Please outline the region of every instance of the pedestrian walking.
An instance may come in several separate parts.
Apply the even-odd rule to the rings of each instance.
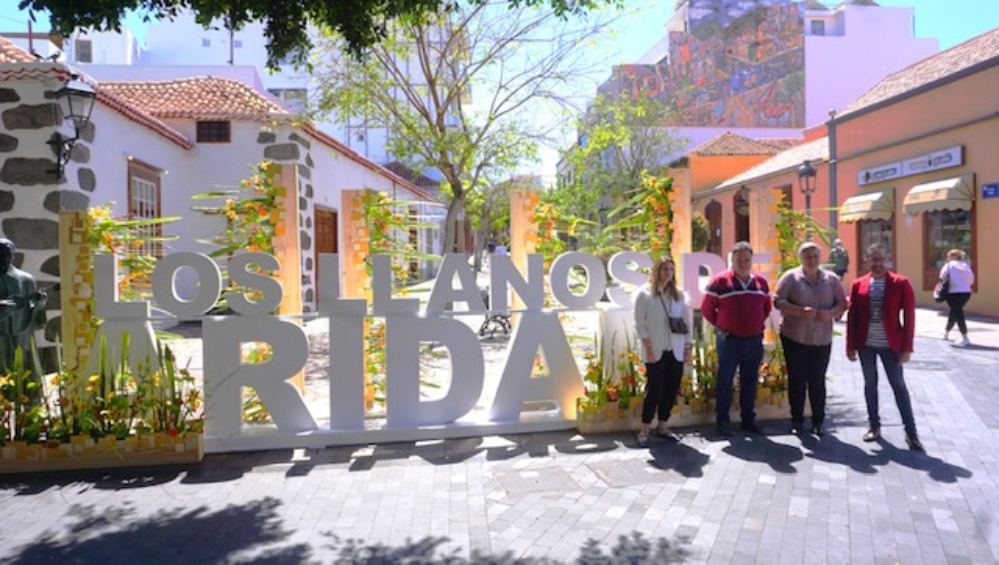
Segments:
[[[853,282],[850,293],[847,326],[847,356],[853,362],[859,357],[865,382],[865,396],[870,427],[863,440],[870,443],[881,438],[881,423],[879,415],[878,380],[877,360],[880,359],[893,392],[904,426],[908,446],[913,450],[922,451],[923,447],[918,437],[909,393],[905,384],[903,367],[910,359],[913,349],[915,325],[915,301],[913,288],[907,278],[886,269],[886,253],[882,246],[874,244],[867,249],[865,257],[870,271]]]
[[[947,289],[946,301],[949,307],[948,319],[945,330],[944,339],[948,341],[950,332],[956,324],[962,336],[962,340],[955,344],[956,346],[965,347],[971,344],[968,337],[968,331],[964,312],[964,308],[970,298],[974,281],[974,272],[966,261],[964,251],[957,249],[951,249],[947,255],[947,262],[942,268],[939,275],[940,283],[947,283]]]
[[[657,434],[671,439],[673,435],[668,429],[667,422],[677,397],[683,373],[684,364],[692,361],[693,336],[691,330],[693,326],[693,316],[688,297],[678,286],[675,277],[675,264],[671,258],[665,257],[655,261],[647,284],[643,286],[636,298],[634,313],[636,330],[642,345],[642,355],[646,368],[646,387],[642,413],[642,423],[637,437],[639,445],[645,447],[649,444],[650,425],[654,417],[658,418]]]
[[[812,412],[812,434],[822,436],[825,416],[826,391],[825,380],[830,357],[833,334],[833,321],[845,313],[847,303],[841,280],[831,272],[820,266],[820,248],[815,243],[807,242],[800,246],[798,253],[802,264],[784,273],[779,280],[775,291],[774,306],[783,313],[780,336],[788,371],[788,386],[792,419],[791,433],[802,434],[804,427],[804,407],[807,392]]]
[[[765,322],[773,307],[768,282],[761,274],[752,272],[753,249],[748,242],[742,241],[735,244],[731,254],[731,268],[713,277],[705,290],[701,308],[703,318],[715,327],[718,362],[716,411],[717,433],[724,437],[731,437],[730,414],[734,376],[738,368],[740,376],[740,398],[741,428],[751,433],[764,434],[756,422],[754,405],[760,365],[764,354],[763,341]]]
[[[841,240],[837,238],[834,240],[829,256],[829,263],[833,264],[832,270],[838,277],[842,279],[848,270],[849,264],[849,255]]]

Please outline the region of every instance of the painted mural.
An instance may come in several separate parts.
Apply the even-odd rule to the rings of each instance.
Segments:
[[[668,57],[657,65],[624,65],[615,67],[611,79],[601,87],[600,94],[627,93],[634,97],[641,95],[652,96],[679,109],[678,118],[670,125],[694,127],[743,127],[800,128],[805,126],[805,70],[803,12],[802,4],[785,0],[689,0],[689,32],[669,32],[670,45]]]

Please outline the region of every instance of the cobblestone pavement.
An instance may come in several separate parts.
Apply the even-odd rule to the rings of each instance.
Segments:
[[[357,447],[212,455],[197,467],[0,478],[0,561],[12,563],[67,562],[133,563],[342,562],[389,563],[422,559],[455,562],[597,562],[612,555],[645,558],[645,562],[776,563],[844,562],[869,563],[996,563],[999,559],[999,423],[992,403],[999,397],[999,319],[971,321],[972,348],[957,348],[942,339],[944,319],[931,310],[920,310],[916,351],[905,372],[926,454],[908,451],[890,387],[880,380],[884,440],[869,444],[860,440],[867,427],[860,366],[847,361],[838,336],[829,373],[829,433],[819,438],[790,436],[787,421],[764,422],[768,435],[717,439],[708,428],[682,430],[679,444],[655,438],[650,449],[639,449],[630,435],[581,436],[568,432]]]

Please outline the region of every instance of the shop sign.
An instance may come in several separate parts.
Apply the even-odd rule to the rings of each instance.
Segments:
[[[916,157],[871,168],[862,170],[858,174],[858,185],[863,186],[907,176],[915,175],[963,165],[963,146],[957,146],[951,148]]]
[[[320,255],[320,317],[328,320],[330,424],[319,427],[298,390],[288,381],[302,370],[309,356],[309,341],[297,318],[271,315],[282,301],[282,288],[275,280],[256,271],[280,270],[279,260],[270,254],[241,253],[227,263],[230,282],[255,294],[235,294],[227,297],[234,316],[204,316],[217,303],[224,285],[218,265],[205,254],[180,251],[158,261],[152,277],[152,291],[157,307],[180,319],[202,320],[206,406],[206,438],[249,439],[260,434],[242,426],[242,389],[253,387],[277,426],[267,447],[335,444],[332,435],[350,433],[357,442],[370,438],[371,429],[365,427],[364,364],[365,319],[375,316],[386,320],[386,429],[403,439],[404,431],[464,425],[482,395],[485,369],[482,347],[474,330],[455,316],[488,313],[473,270],[463,254],[447,254],[443,260],[426,307],[421,310],[419,299],[391,296],[392,260],[387,254],[372,257],[372,301],[340,298],[337,254]],[[511,312],[509,297],[514,291],[524,304],[509,346],[487,422],[517,431],[525,401],[556,401],[563,419],[575,419],[575,399],[584,394],[582,378],[558,316],[559,311],[595,310],[605,292],[618,309],[632,310],[632,301],[624,286],[642,286],[653,263],[648,253],[622,252],[612,257],[606,266],[592,254],[573,252],[557,257],[545,278],[542,254],[527,255],[526,278],[514,265],[510,256],[492,255],[489,312]],[[118,302],[116,261],[112,255],[95,256],[95,315],[133,336],[144,336],[151,304],[144,301]],[[420,346],[428,341],[445,345],[451,355],[452,381],[443,398],[428,401],[420,398]],[[682,255],[680,265],[692,304],[700,304],[699,270],[719,273],[727,267],[721,256],[705,253],[690,253]],[[183,300],[175,294],[174,279],[179,269],[192,269],[199,280],[196,297]],[[263,341],[272,346],[272,358],[263,364],[244,364],[240,346]],[[533,361],[540,350],[545,357],[548,374],[541,378],[532,375]],[[560,307],[554,309],[545,305],[546,283]],[[573,272],[586,271],[584,288],[577,288]],[[769,265],[770,253],[755,253],[756,264]],[[454,304],[465,305],[464,312],[451,311]]]
[[[999,197],[999,183],[991,183],[989,184],[984,184],[982,187],[982,199],[990,198],[994,198]]]

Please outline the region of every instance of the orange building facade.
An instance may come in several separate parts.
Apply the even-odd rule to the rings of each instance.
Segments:
[[[819,226],[830,228],[846,245],[851,259],[845,282],[865,272],[864,251],[873,242],[886,246],[891,269],[911,278],[919,305],[933,306],[932,290],[949,249],[963,249],[976,273],[976,286],[966,311],[999,317],[999,255],[989,252],[989,242],[999,221],[999,27],[886,77],[824,125],[805,132],[805,142],[764,159],[738,151],[708,159],[690,153],[686,168],[672,171],[680,185],[690,185],[690,209],[705,214],[712,226],[712,251],[724,254],[738,240],[748,240],[756,250],[775,253],[776,200],[783,194],[796,210],[807,210]],[[809,205],[800,189],[798,170],[807,159],[817,172]],[[719,181],[717,177],[731,171],[734,175]]]
[[[880,242],[888,249],[893,269],[911,279],[920,305],[933,305],[932,291],[950,248],[965,251],[976,274],[976,287],[966,310],[999,317],[999,255],[989,252],[989,242],[999,221],[999,27],[888,77],[833,118],[828,127],[836,140],[835,149],[839,212],[839,232],[852,256],[860,258],[867,245]],[[862,261],[851,263],[851,276],[863,271]]]

